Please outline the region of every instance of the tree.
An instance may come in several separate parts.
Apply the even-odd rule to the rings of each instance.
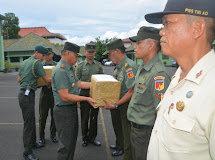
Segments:
[[[4,39],[13,39],[20,38],[20,35],[19,37],[18,33],[20,30],[19,24],[19,20],[18,17],[16,17],[14,13],[5,13],[5,20],[4,20],[2,25],[3,27]]]
[[[108,56],[108,55],[103,56],[102,54],[106,51],[106,44],[115,39],[117,39],[115,37],[110,39],[106,38],[105,40],[101,40],[99,36],[97,39],[96,37],[96,55],[95,56],[96,60],[100,61],[101,63],[102,59],[109,57]]]

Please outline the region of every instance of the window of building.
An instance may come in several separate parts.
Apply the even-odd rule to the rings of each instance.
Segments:
[[[20,57],[10,57],[10,62],[13,63],[20,62]]]
[[[23,59],[23,61],[29,58],[31,56],[24,56]]]

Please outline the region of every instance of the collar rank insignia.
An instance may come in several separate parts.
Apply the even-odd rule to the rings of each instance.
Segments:
[[[125,63],[124,66],[127,67],[128,65],[128,63]]]
[[[158,76],[154,78],[155,82],[155,90],[160,91],[164,89],[164,81],[165,77],[161,76]]]
[[[142,79],[144,82],[146,79],[145,75]]]
[[[196,74],[196,78],[200,77],[202,74],[202,69],[200,72]]]
[[[65,64],[60,64],[60,67],[65,68]]]

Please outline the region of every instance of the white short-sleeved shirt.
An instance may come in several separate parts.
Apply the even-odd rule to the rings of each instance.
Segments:
[[[173,77],[168,89],[165,94],[163,99],[157,107],[158,111],[157,118],[152,133],[148,150],[147,160],[215,160],[215,86],[215,55],[214,50],[212,50],[198,61],[185,78],[179,82],[180,75],[182,71],[180,67]]]

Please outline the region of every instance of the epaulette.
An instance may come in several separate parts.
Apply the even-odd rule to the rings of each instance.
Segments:
[[[77,65],[79,65],[79,66],[83,64],[84,61],[79,62]]]
[[[164,70],[164,68],[160,65],[156,63],[155,66],[155,67],[158,73],[159,72],[163,72]]]

